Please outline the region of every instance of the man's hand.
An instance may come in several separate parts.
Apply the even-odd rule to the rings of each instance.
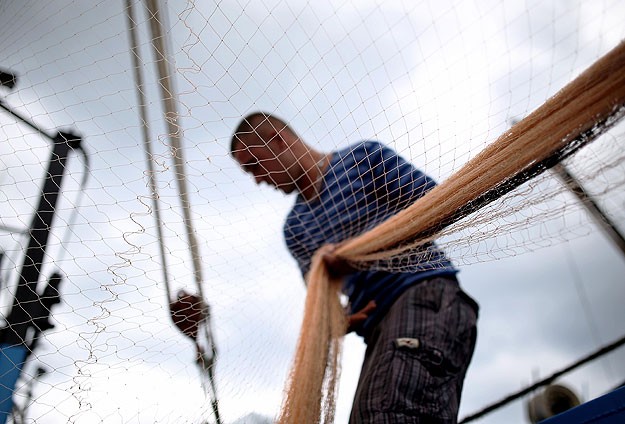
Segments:
[[[178,299],[170,303],[170,312],[175,325],[187,336],[194,340],[196,339],[200,322],[205,318],[204,304],[201,298],[193,294],[189,294],[182,289],[178,294]]]
[[[354,267],[349,264],[346,260],[340,257],[335,254],[336,248],[337,246],[334,244],[326,244],[320,248],[321,255],[329,271],[331,276],[335,278],[341,278],[357,271]]]
[[[327,244],[322,246],[319,250],[323,260],[327,267],[331,277],[334,278],[342,278],[357,271],[357,269],[335,253],[337,245],[333,244]],[[347,324],[348,324],[346,333],[352,332],[368,318],[370,313],[376,308],[376,303],[372,300],[363,308],[353,314],[347,316]]]
[[[360,325],[368,318],[370,313],[377,307],[376,303],[372,299],[365,307],[353,314],[352,314],[347,317],[348,323],[348,327],[346,333],[349,333],[353,331]]]

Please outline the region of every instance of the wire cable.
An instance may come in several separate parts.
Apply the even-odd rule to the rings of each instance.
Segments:
[[[83,147],[80,146],[75,149],[81,152],[84,159],[83,166],[83,174],[76,199],[73,205],[73,209],[67,222],[66,230],[64,233],[61,243],[61,247],[63,247],[59,253],[59,256],[56,262],[62,262],[67,252],[66,247],[72,235],[71,227],[75,224],[78,216],[79,205],[81,205],[90,172],[90,160]]]
[[[144,84],[143,77],[141,70],[140,54],[138,46],[137,26],[132,4],[132,0],[126,0],[126,14],[130,37],[132,61],[138,99],[139,113],[140,113],[143,142],[146,154],[147,171],[156,225],[158,242],[162,266],[163,280],[167,296],[167,303],[172,301],[171,287],[168,272],[168,263],[166,253],[162,228],[163,224],[161,216],[160,205],[158,200],[159,196],[156,180],[156,176],[153,163],[153,155],[147,115],[146,100],[143,88]]]
[[[511,394],[500,400],[478,411],[463,418],[458,424],[462,424],[470,422],[498,409],[523,396],[530,393],[538,388],[549,384],[561,376],[577,368],[582,365],[606,354],[625,344],[625,335],[619,339],[582,358],[561,370],[554,373],[548,377],[541,380],[515,393]]]
[[[565,257],[572,275],[572,279],[589,328],[590,334],[596,346],[600,346],[603,342],[599,335],[600,333],[592,312],[592,307],[579,272],[573,253],[570,250],[567,242],[564,246]],[[606,359],[606,361],[602,361],[602,365],[607,378],[608,378],[612,375],[610,362]]]
[[[202,288],[203,279],[201,258],[191,216],[191,204],[189,199],[180,133],[180,129],[176,122],[178,117],[173,86],[165,44],[159,5],[157,0],[145,0],[148,11],[152,44],[156,58],[157,70],[159,74],[159,82],[170,143],[170,147],[174,162],[174,172],[178,186],[178,191],[183,214],[183,221],[186,232],[193,265],[196,287],[198,295],[201,300],[203,321],[203,334],[209,346],[208,352],[201,347],[196,334],[193,339],[197,354],[197,363],[208,379],[208,384],[203,384],[205,392],[210,392],[211,405],[217,424],[222,424],[219,412],[215,379],[215,363],[217,352],[211,325],[210,309],[205,299]],[[131,1],[127,0],[127,13],[133,46],[133,58],[135,65],[135,75],[139,74],[137,42]],[[165,257],[163,239],[161,231],[162,223],[159,216],[157,226],[159,233],[159,239],[161,255]],[[142,117],[144,129],[144,139],[148,140],[145,112],[142,108]],[[174,313],[171,308],[172,300],[169,283],[165,283],[170,303],[170,313]],[[151,179],[153,193],[156,188],[153,177]],[[154,203],[158,203],[158,196],[153,195]],[[148,152],[149,162],[151,167],[151,153]],[[146,102],[141,100],[142,106]],[[159,209],[156,205],[155,212]],[[154,171],[150,171],[152,177]]]

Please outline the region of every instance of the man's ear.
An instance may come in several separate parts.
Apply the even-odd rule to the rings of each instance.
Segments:
[[[284,151],[288,147],[289,143],[286,137],[287,135],[284,130],[279,132],[272,130],[268,135],[269,144],[270,143],[280,151]]]

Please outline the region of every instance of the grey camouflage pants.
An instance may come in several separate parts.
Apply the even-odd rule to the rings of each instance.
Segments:
[[[367,347],[350,419],[350,424],[456,423],[463,382],[475,346],[476,336],[477,304],[461,290],[455,277],[440,277],[424,281],[404,292],[377,326],[367,340]]]

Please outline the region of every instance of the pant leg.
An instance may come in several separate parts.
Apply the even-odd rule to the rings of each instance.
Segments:
[[[436,278],[419,283],[402,294],[368,338],[368,344],[350,418],[350,424],[456,423],[463,381],[475,346],[476,334],[477,304],[461,291],[456,280],[452,278]]]

